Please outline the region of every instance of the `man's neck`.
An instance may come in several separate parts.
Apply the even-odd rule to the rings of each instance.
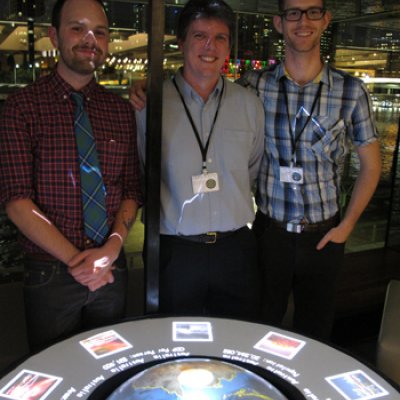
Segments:
[[[91,74],[83,75],[73,72],[68,69],[64,68],[62,65],[58,64],[57,67],[57,71],[60,76],[77,91],[79,91],[83,88],[89,84],[89,83],[93,78],[94,74]]]
[[[304,58],[303,60],[298,58],[294,59],[285,59],[284,65],[287,72],[292,80],[298,84],[302,86],[314,80],[318,75],[321,71],[323,64],[319,58],[312,60]]]
[[[205,102],[207,101],[210,95],[214,90],[218,82],[219,78],[219,76],[214,78],[215,79],[192,79],[191,76],[187,76],[183,70],[183,77],[185,80],[203,100]]]

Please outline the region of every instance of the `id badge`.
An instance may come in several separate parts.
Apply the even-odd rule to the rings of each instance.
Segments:
[[[192,176],[192,185],[194,194],[211,192],[218,191],[219,191],[219,185],[218,174],[216,173],[202,173],[204,174]]]
[[[293,167],[289,167],[281,166],[280,169],[280,180],[281,182],[298,184],[303,184],[304,182],[303,172],[303,168]]]

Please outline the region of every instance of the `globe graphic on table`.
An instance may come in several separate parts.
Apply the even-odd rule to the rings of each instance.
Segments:
[[[171,361],[153,366],[137,374],[118,387],[106,400],[114,400],[195,400],[288,400],[285,396],[275,387],[264,379],[252,372],[231,363],[208,359],[192,358]]]

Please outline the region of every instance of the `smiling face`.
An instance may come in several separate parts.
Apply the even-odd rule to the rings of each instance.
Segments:
[[[212,82],[216,83],[220,75],[220,72],[230,51],[229,29],[227,25],[218,19],[206,19],[202,18],[194,21],[189,26],[185,39],[179,41],[180,48],[184,56],[184,77],[190,83],[195,82],[198,84],[203,81]]]
[[[274,25],[277,31],[283,35],[285,42],[285,46],[286,55],[298,56],[303,54],[320,57],[320,40],[323,33],[328,26],[331,18],[331,14],[327,11],[324,15],[321,20],[309,20],[305,14],[303,13],[299,21],[287,21],[284,17],[278,16],[274,16]],[[286,0],[284,6],[284,10],[295,8],[305,10],[314,7],[323,7],[323,4],[321,0]]]
[[[60,25],[58,31],[53,26],[49,30],[50,38],[53,44],[59,51],[58,71],[65,80],[73,85],[74,80],[81,80],[89,81],[93,76],[94,71],[103,64],[108,52],[108,43],[109,39],[108,24],[107,18],[100,4],[93,0],[68,0],[64,5],[61,12]]]

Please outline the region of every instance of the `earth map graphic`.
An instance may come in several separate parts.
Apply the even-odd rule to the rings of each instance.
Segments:
[[[267,381],[252,372],[233,364],[221,361],[198,358],[176,360],[153,366],[137,374],[125,382],[110,395],[106,400],[229,400],[288,400],[280,391]]]

